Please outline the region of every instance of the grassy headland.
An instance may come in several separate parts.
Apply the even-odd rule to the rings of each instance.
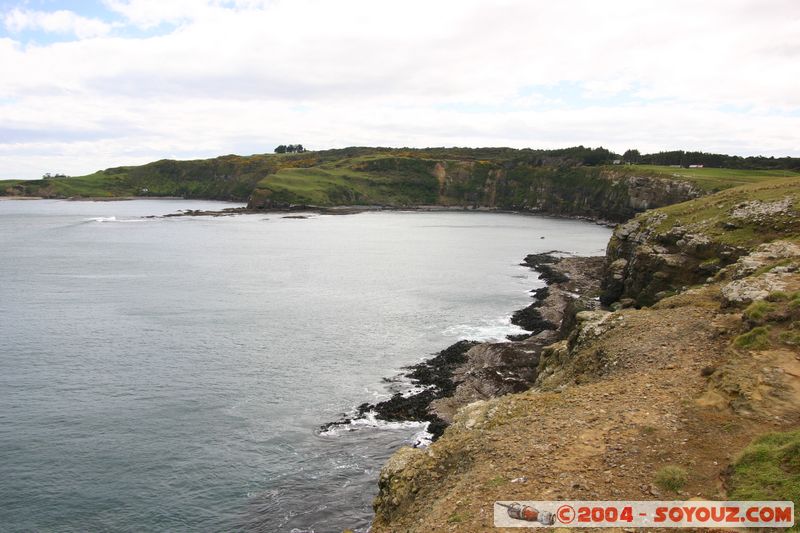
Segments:
[[[109,168],[85,176],[0,181],[0,195],[57,198],[94,198],[174,196],[247,202],[253,209],[299,205],[331,206],[344,205],[377,205],[399,207],[418,205],[439,205],[541,211],[551,213],[623,220],[644,209],[673,203],[711,192],[748,183],[756,183],[779,176],[800,176],[792,170],[755,170],[712,168],[681,168],[653,165],[611,165],[608,150],[578,147],[560,150],[541,150],[498,148],[469,149],[459,148],[399,149],[354,147],[343,149],[287,154],[228,155],[210,159],[186,161],[163,160],[143,165]],[[680,190],[668,183],[684,184]]]

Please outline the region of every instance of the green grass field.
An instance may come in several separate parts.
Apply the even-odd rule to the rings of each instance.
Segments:
[[[55,178],[36,180],[6,180],[0,181],[0,193],[15,188],[19,191],[21,189],[23,195],[30,196],[61,197],[107,197],[134,196],[138,190],[127,181],[127,176],[124,172],[111,174],[101,171],[95,173],[83,176],[64,178]]]
[[[659,223],[659,231],[666,232],[672,227],[678,225],[698,230],[718,241],[733,245],[751,245],[758,242],[765,242],[778,238],[796,238],[800,233],[800,219],[793,214],[800,206],[800,179],[791,177],[787,178],[769,179],[761,178],[751,183],[731,188],[687,202],[667,206],[656,210],[668,216]],[[732,219],[731,215],[737,207],[754,201],[766,204],[787,201],[789,206],[787,210],[761,217]]]
[[[359,157],[325,164],[309,168],[285,168],[262,179],[257,185],[254,195],[269,195],[273,200],[291,203],[304,203],[312,205],[375,204],[410,205],[415,204],[435,203],[438,187],[435,177],[429,173],[425,165],[418,167],[401,170],[389,167],[382,168],[380,157]],[[392,157],[391,162],[396,165],[397,159]]]
[[[746,170],[719,168],[679,168],[667,166],[649,165],[635,165],[624,168],[636,171],[644,171],[652,174],[681,179],[694,183],[705,191],[714,192],[737,186],[783,177],[800,177],[800,173],[782,170]]]

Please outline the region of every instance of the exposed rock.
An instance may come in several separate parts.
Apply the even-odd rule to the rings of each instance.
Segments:
[[[790,274],[797,271],[800,258],[800,246],[790,241],[780,240],[760,245],[750,253],[739,258],[734,264],[727,267],[718,274],[720,279],[733,279],[728,283],[723,285],[721,291],[726,305],[739,305],[766,298],[772,292],[786,290]]]
[[[396,392],[390,399],[373,404],[367,403],[360,405],[352,416],[344,416],[341,420],[323,425],[321,429],[326,430],[332,426],[349,424],[353,419],[361,418],[368,413],[374,413],[376,417],[389,421],[429,421],[428,431],[437,439],[448,424],[428,408],[434,400],[451,395],[455,389],[453,374],[455,370],[467,360],[466,353],[478,343],[471,341],[459,341],[433,357],[409,368],[409,372],[398,378],[410,380],[419,391],[411,393],[405,392]]]
[[[520,325],[532,329],[531,335],[517,342],[496,344],[481,344],[467,351],[465,363],[453,373],[453,380],[457,387],[452,395],[435,400],[431,405],[432,411],[442,420],[451,421],[455,412],[462,406],[477,400],[495,397],[528,389],[537,379],[540,354],[545,347],[560,339],[571,331],[575,315],[588,309],[595,309],[599,303],[593,298],[598,291],[603,262],[601,257],[559,257],[555,251],[547,254],[536,254],[527,256],[524,264],[538,271],[548,285],[534,292],[536,301],[525,309],[515,313],[513,320]]]
[[[741,251],[715,241],[703,234],[678,226],[667,229],[661,227],[665,216],[662,212],[644,214],[616,229],[607,248],[607,268],[603,279],[601,301],[608,306],[621,299],[633,299],[637,306],[651,305],[662,298],[686,287],[703,281],[726,265],[734,261]]]
[[[722,287],[722,294],[727,305],[744,304],[759,300],[764,299],[771,293],[775,291],[783,291],[786,287],[786,274],[768,273],[758,277],[749,277],[732,281]]]
[[[732,211],[730,216],[734,219],[744,219],[753,222],[768,221],[770,217],[777,215],[786,214],[791,212],[793,201],[793,197],[787,197],[778,201],[766,202],[759,200],[755,200],[737,205]]]
[[[755,250],[741,257],[732,265],[720,273],[733,279],[741,279],[754,273],[758,270],[774,263],[779,260],[791,258],[800,257],[800,245],[790,241],[780,240],[758,246]]]
[[[412,393],[396,392],[390,399],[374,404],[365,403],[358,407],[355,414],[324,426],[323,430],[338,424],[349,424],[352,420],[373,412],[378,418],[390,421],[414,420],[431,422],[428,430],[438,439],[459,408],[474,401],[496,397],[525,390],[532,386],[538,376],[539,356],[544,347],[551,344],[571,331],[576,314],[597,308],[599,302],[594,298],[598,292],[603,263],[603,257],[571,257],[555,252],[544,254],[533,254],[526,257],[524,264],[538,271],[548,285],[533,292],[534,303],[515,314],[514,322],[530,329],[531,333],[516,341],[501,343],[481,343],[460,341],[430,359],[413,366],[401,377],[410,381],[420,390]]]

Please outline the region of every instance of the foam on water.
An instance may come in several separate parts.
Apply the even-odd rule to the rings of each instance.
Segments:
[[[476,324],[460,324],[448,327],[444,330],[444,334],[455,336],[460,340],[473,340],[483,342],[508,342],[507,336],[511,335],[526,334],[531,332],[511,323],[511,315],[502,318],[488,319]]]
[[[319,436],[332,437],[337,437],[349,432],[366,429],[389,430],[410,430],[417,429],[418,431],[414,433],[410,440],[415,447],[426,446],[430,443],[433,435],[427,431],[430,422],[412,421],[387,421],[379,419],[375,411],[369,411],[359,418],[349,420],[345,423],[332,425],[323,431],[319,432]]]
[[[113,222],[120,223],[130,223],[145,222],[152,219],[138,218],[125,218],[119,219],[115,216],[108,216],[106,217],[101,216],[97,217],[91,217],[83,220],[88,223],[92,222],[103,223]]]

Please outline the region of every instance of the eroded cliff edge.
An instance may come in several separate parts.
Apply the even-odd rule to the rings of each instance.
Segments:
[[[704,191],[694,183],[681,178],[654,175],[634,167],[582,166],[556,158],[532,158],[520,157],[499,161],[483,161],[384,156],[367,160],[349,159],[311,169],[288,169],[263,179],[252,193],[248,205],[250,209],[285,208],[295,204],[326,206],[337,205],[376,205],[394,207],[434,206],[471,209],[494,209],[540,213],[618,222],[646,209],[673,204],[701,196]],[[301,182],[305,184],[303,188],[296,187]]]
[[[456,411],[444,436],[427,449],[401,448],[382,470],[373,531],[486,531],[492,528],[493,500],[580,499],[686,499],[693,496],[712,499],[800,499],[793,481],[800,477],[797,461],[771,465],[769,453],[748,454],[747,444],[763,433],[796,434],[800,420],[800,183],[790,179],[742,187],[645,213],[618,227],[609,245],[603,277],[603,299],[611,309],[578,310],[566,336],[544,348],[537,363],[534,386],[524,392],[475,401]],[[786,477],[790,482],[762,484],[748,467]],[[683,474],[678,484],[662,484],[665,466]]]

